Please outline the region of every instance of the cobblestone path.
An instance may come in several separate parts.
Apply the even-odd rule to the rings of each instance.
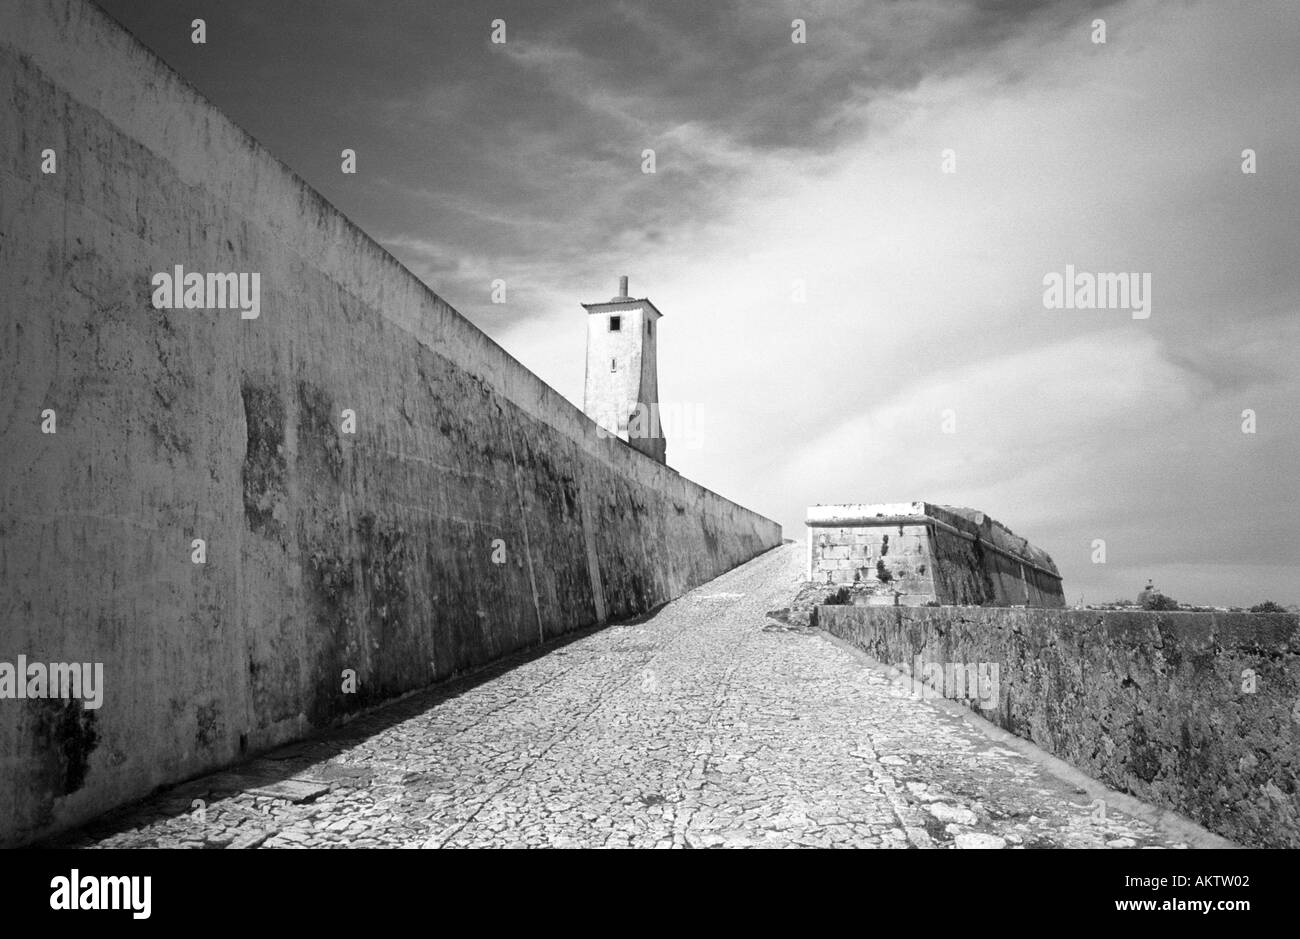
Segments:
[[[798,544],[783,546],[665,606],[642,621],[594,631],[530,659],[518,659],[452,686],[419,693],[359,718],[335,731],[233,770],[180,786],[101,820],[56,843],[78,846],[618,846],[1091,847],[1184,846],[1176,836],[1112,809],[1101,820],[1088,795],[934,703],[905,697],[861,656],[817,632],[787,628],[764,614],[789,602],[804,549]]]

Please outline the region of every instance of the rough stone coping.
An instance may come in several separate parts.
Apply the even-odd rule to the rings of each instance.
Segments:
[[[829,616],[854,615],[878,616],[886,609],[897,609],[900,616],[942,619],[948,623],[966,621],[975,629],[992,625],[979,619],[1002,618],[1008,622],[995,624],[994,629],[1010,628],[1011,632],[1042,630],[1080,634],[1095,633],[1097,640],[1131,646],[1223,652],[1240,651],[1255,654],[1300,654],[1300,613],[1258,613],[1223,611],[1167,611],[1066,609],[1017,606],[964,606],[956,605],[926,606],[858,604],[817,605],[817,611]],[[852,610],[869,610],[867,614],[843,612]]]

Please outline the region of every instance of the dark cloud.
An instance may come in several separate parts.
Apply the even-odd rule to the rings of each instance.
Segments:
[[[615,241],[664,245],[685,222],[709,219],[725,208],[728,183],[748,170],[747,156],[775,150],[824,154],[861,129],[858,104],[882,91],[908,86],[1007,39],[1020,25],[1047,17],[1068,22],[1093,6],[1077,3],[704,3],[682,0],[630,3],[513,2],[471,3],[210,0],[197,10],[166,0],[102,0],[102,5],[216,104],[368,231],[391,241],[394,252],[421,276],[447,278],[431,285],[475,317],[506,315],[477,305],[484,292],[473,267],[406,250],[403,244],[442,242],[438,253],[480,256],[502,269],[580,264]],[[346,178],[337,169],[342,147],[358,150],[360,173]],[[207,21],[208,43],[199,47],[189,42],[190,20],[198,14]],[[652,178],[640,174],[642,149],[655,148],[659,167]],[[507,21],[507,45],[489,43],[490,23],[498,17]],[[792,18],[808,22],[808,45],[790,42]]]

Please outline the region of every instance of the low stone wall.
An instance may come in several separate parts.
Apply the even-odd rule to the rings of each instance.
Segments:
[[[962,607],[938,608],[819,606],[813,624],[855,645],[876,659],[934,679],[945,673],[950,698],[953,672],[978,680],[977,690],[965,689],[968,704],[988,719],[1039,746],[1116,789],[1179,812],[1227,838],[1249,846],[1300,848],[1300,617],[1290,614],[1112,612]]]

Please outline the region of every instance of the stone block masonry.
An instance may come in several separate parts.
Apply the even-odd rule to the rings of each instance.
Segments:
[[[102,707],[61,699],[0,700],[0,844],[22,843],[70,826],[155,789],[285,742],[379,702],[590,624],[642,613],[780,543],[780,527],[605,435],[586,417],[469,323],[93,5],[77,0],[0,0],[0,640],[0,660],[103,663]],[[234,309],[156,308],[151,277],[181,265],[186,272],[255,272],[261,289],[256,319]],[[46,149],[56,151],[57,172],[40,171]]]
[[[882,663],[915,668],[916,659],[944,668],[997,668],[997,700],[977,699],[970,703],[986,718],[1050,752],[1111,787],[1178,812],[1240,845],[1300,848],[1300,618],[1293,614],[1091,611],[962,607],[937,608],[822,606],[815,609],[815,625],[855,645]]]
[[[1002,606],[1064,607],[1064,594],[1060,575],[1050,556],[980,511],[915,501],[906,503],[819,505],[808,509],[808,582],[852,587],[852,602],[870,605],[972,604]]]

